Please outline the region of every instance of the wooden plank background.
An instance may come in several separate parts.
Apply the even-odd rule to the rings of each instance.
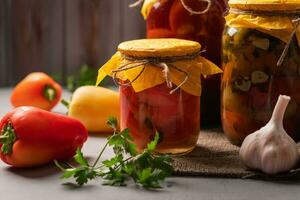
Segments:
[[[116,47],[121,41],[145,37],[145,23],[140,13],[140,8],[135,8],[131,9],[127,6],[135,0],[0,0],[0,86],[7,86],[14,85],[30,72],[35,71],[43,71],[52,74],[60,75],[64,77],[79,70],[81,65],[86,64],[95,67],[101,66],[115,51]]]

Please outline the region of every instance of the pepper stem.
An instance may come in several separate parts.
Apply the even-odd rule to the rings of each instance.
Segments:
[[[3,141],[9,138],[9,136],[7,136],[1,135],[0,137],[0,141]]]
[[[61,105],[62,103],[65,107],[69,109],[70,102],[64,99],[62,99],[61,101]]]
[[[1,131],[0,142],[1,145],[2,143],[1,149],[1,153],[3,153],[5,155],[11,154],[13,149],[13,146],[17,138],[13,127],[11,123],[10,122],[5,125],[4,126]]]
[[[53,101],[56,97],[57,95],[57,91],[51,86],[53,85],[49,85],[49,84],[45,86],[43,92],[44,97],[49,101]]]

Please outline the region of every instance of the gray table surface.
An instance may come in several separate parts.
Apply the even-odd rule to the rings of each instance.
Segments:
[[[100,180],[94,181],[88,185],[80,188],[70,187],[62,185],[63,181],[59,179],[61,172],[51,165],[33,169],[14,169],[0,162],[0,200],[16,200],[20,199],[31,200],[69,200],[96,199],[115,200],[119,199],[142,200],[146,199],[165,200],[182,200],[189,199],[194,200],[198,199],[205,200],[221,200],[225,199],[232,200],[236,199],[241,200],[252,199],[279,199],[290,200],[295,199],[300,200],[300,182],[271,182],[251,180],[193,177],[176,177],[168,178],[166,187],[158,191],[150,191],[139,189],[131,183],[126,187],[116,187],[102,186]],[[104,138],[94,136],[89,138],[83,149],[84,153],[88,156],[94,158],[97,154],[98,149],[104,144]],[[11,109],[9,99],[11,88],[0,88],[0,118]],[[66,109],[59,105],[53,110],[57,112],[66,112]],[[68,98],[70,94],[65,91],[64,97]],[[109,156],[109,152],[104,156]]]

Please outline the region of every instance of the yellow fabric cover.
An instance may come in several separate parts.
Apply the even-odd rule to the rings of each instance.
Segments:
[[[247,14],[232,14],[232,13],[226,16],[226,21],[228,26],[233,27],[252,28],[270,35],[279,39],[285,42],[289,40],[291,34],[296,24],[292,21],[295,19],[290,17],[284,16],[267,16]],[[236,8],[242,10],[265,11],[283,11],[300,10],[300,0],[229,0],[229,6],[232,8]],[[299,46],[300,44],[300,28],[299,26],[296,34],[298,41]]]
[[[246,15],[230,14],[225,17],[226,18],[226,22],[229,27],[248,28],[255,29],[259,31],[263,32],[279,39],[285,42],[289,40],[291,34],[294,29],[295,23],[291,21],[293,20],[291,18],[287,17],[273,16],[275,17],[264,16]],[[296,34],[298,41],[299,47],[300,45],[300,25],[297,30]]]
[[[129,63],[129,66],[136,65],[136,63],[133,63],[122,56],[123,55],[140,58],[161,58],[191,55],[200,51],[201,45],[197,42],[186,40],[170,38],[166,39],[143,39],[127,41],[122,43],[118,46],[118,52],[103,66],[99,70],[97,82],[97,86],[107,75],[113,76],[112,71]],[[181,71],[176,70],[175,68],[180,69],[188,73],[189,75],[188,80],[180,88],[191,94],[197,96],[201,96],[201,75],[211,75],[223,72],[216,65],[201,56],[195,57],[197,58],[169,63],[168,64],[170,72],[170,78],[173,83],[178,86],[182,83],[186,75]],[[162,71],[163,69],[156,65],[147,64],[146,66],[140,66],[117,73],[117,78],[125,81],[129,80],[136,93],[163,83],[166,81]],[[140,74],[144,67],[145,67],[144,71]],[[172,67],[172,65],[176,67]]]
[[[189,77],[187,81],[182,85],[181,89],[193,95],[197,96],[201,96],[201,75],[210,75],[220,73],[223,71],[216,66],[216,65],[204,58],[199,56],[193,60],[179,61],[171,64],[189,73]],[[155,66],[147,65],[144,71],[137,80],[131,84],[136,93],[155,86],[166,82],[162,72],[162,68]],[[117,52],[106,64],[99,69],[97,81],[97,86],[107,75],[112,76],[112,70],[119,68],[120,66],[129,62],[131,62],[122,57],[121,52]],[[117,74],[119,79],[133,81],[140,72],[144,66],[141,66],[136,68],[130,69]],[[183,73],[176,70],[170,67],[170,71],[171,81],[176,85],[178,85],[184,80],[185,76]]]

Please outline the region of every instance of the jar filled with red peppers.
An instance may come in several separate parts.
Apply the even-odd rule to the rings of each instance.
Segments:
[[[225,22],[223,15],[227,7],[227,0],[145,0],[142,10],[142,13],[146,20],[147,26],[147,38],[179,38],[200,42],[204,51],[202,55],[214,63],[219,66],[221,65],[221,48],[222,34]],[[219,106],[220,98],[220,75],[215,76],[210,76],[203,80],[202,81],[203,90],[201,98],[201,124],[205,126],[216,125],[220,123],[220,110]]]
[[[154,137],[156,133],[159,133],[159,142],[156,150],[161,153],[180,154],[190,152],[196,145],[200,129],[200,113],[201,75],[210,75],[222,72],[216,65],[201,56],[201,45],[196,42],[186,40],[174,39],[143,39],[141,40],[135,40],[122,43],[118,46],[118,52],[99,70],[98,83],[100,83],[106,75],[111,75],[120,87],[120,95],[121,129],[130,128],[130,133],[138,149],[143,149]]]
[[[224,132],[233,144],[240,145],[247,135],[261,128],[268,122],[271,117],[273,109],[280,94],[291,96],[291,101],[288,106],[284,118],[284,127],[288,134],[296,141],[300,141],[300,28],[300,1],[286,0],[281,2],[266,0],[229,0],[230,9],[229,14],[226,18],[226,26],[223,39],[223,66],[224,72],[222,80],[222,121]]]

